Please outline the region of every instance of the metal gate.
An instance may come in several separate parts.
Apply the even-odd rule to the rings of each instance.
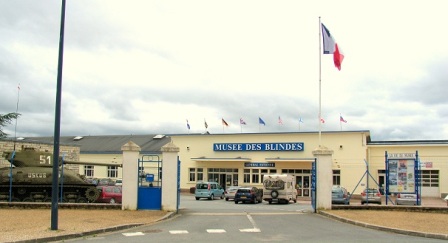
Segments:
[[[138,197],[137,206],[138,210],[161,210],[162,180],[162,161],[158,155],[142,155],[141,159],[138,160]]]

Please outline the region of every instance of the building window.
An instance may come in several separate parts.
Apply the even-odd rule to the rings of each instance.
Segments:
[[[283,174],[310,174],[311,172],[311,170],[307,169],[282,169],[281,172]]]
[[[203,168],[189,168],[189,182],[202,181],[203,179]]]
[[[262,183],[261,180],[263,175],[266,174],[270,173],[271,174],[275,174],[276,170],[274,169],[270,170],[264,169],[244,169],[244,175],[243,182],[246,184],[255,184]]]
[[[439,187],[439,171],[437,170],[421,170],[421,174],[422,186],[425,187]]]
[[[108,166],[108,177],[111,178],[117,178],[118,176],[118,167],[116,166]]]
[[[342,184],[340,183],[341,177],[340,170],[333,170],[333,185],[337,185],[339,186]]]
[[[197,168],[197,179],[198,181],[202,181],[203,179],[203,168]]]
[[[94,177],[94,166],[90,165],[84,165],[84,175],[87,177]]]
[[[260,170],[258,169],[253,169],[252,172],[252,183],[260,183]]]
[[[196,169],[194,168],[189,168],[189,181],[192,182],[196,181]]]
[[[250,169],[244,169],[244,175],[243,182],[249,184],[250,184]]]

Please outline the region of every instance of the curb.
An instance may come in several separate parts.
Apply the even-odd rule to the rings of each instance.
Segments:
[[[56,241],[62,241],[70,239],[79,238],[104,233],[123,230],[126,229],[133,228],[146,225],[147,224],[141,223],[137,223],[139,224],[129,224],[110,227],[99,229],[84,232],[80,233],[76,233],[64,235],[48,237],[41,238],[28,240],[18,241],[13,241],[16,243],[36,243]],[[159,222],[168,219],[172,217],[177,213],[175,212],[168,212],[166,215],[159,219],[153,222]]]
[[[441,234],[429,233],[414,231],[405,230],[393,228],[389,228],[381,226],[369,224],[340,217],[327,212],[319,211],[318,213],[326,217],[340,221],[345,223],[349,223],[355,225],[367,228],[389,232],[413,236],[417,236],[427,238],[432,238],[437,239],[448,240],[448,234]]]

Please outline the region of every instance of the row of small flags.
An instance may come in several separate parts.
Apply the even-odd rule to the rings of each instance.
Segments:
[[[328,29],[324,24],[320,23],[321,24],[321,28],[323,47],[323,54],[333,54],[333,59],[335,67],[339,70],[341,70],[342,61],[344,60],[344,54],[333,36]],[[258,120],[259,125],[267,126],[265,122],[260,116]],[[229,123],[222,118],[222,123],[223,127],[229,126]],[[241,126],[248,125],[241,117],[239,122]],[[340,123],[348,123],[340,114],[340,120],[339,118]],[[283,122],[280,116],[278,118],[278,123],[283,126]],[[187,127],[189,131],[191,127],[187,119]],[[320,120],[321,123],[325,123],[325,119],[321,117]],[[304,122],[301,117],[299,120],[299,125]],[[204,119],[204,123],[206,130],[208,127],[207,123]]]
[[[258,119],[258,124],[261,125],[266,126],[266,124],[264,120],[260,117]],[[240,118],[239,123],[242,127],[242,125],[247,125],[246,121],[242,118]],[[223,117],[222,119],[222,125],[228,127],[229,125],[229,124]],[[342,122],[347,123],[347,119],[346,121],[340,114],[340,118],[339,121]],[[283,122],[280,116],[278,118],[278,124],[283,125]],[[190,130],[191,128],[191,127],[187,118],[186,123],[187,121],[187,129]],[[204,119],[204,125],[207,130],[208,126],[208,125],[206,121]],[[321,122],[325,124],[325,120],[322,118],[320,118]],[[299,118],[299,123],[303,123],[303,122],[302,118]]]

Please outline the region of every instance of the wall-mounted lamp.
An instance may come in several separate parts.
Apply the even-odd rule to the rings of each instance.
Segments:
[[[187,151],[191,150],[190,149],[189,145],[188,147],[187,145]]]

